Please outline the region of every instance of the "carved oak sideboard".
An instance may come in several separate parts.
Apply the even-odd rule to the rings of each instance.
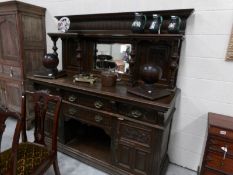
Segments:
[[[67,16],[71,22],[71,28],[65,33],[50,33],[49,35],[54,43],[54,53],[58,48],[56,46],[56,39],[62,38],[62,51],[63,68],[67,72],[67,76],[56,79],[45,79],[32,76],[27,76],[28,82],[27,90],[45,90],[51,93],[62,96],[62,111],[60,115],[59,130],[59,150],[64,153],[69,155],[110,174],[123,175],[162,175],[165,173],[169,160],[167,153],[170,133],[173,116],[175,109],[175,102],[180,90],[176,87],[176,83],[181,45],[184,35],[186,20],[194,9],[185,9],[181,10],[157,11],[141,12],[148,17],[148,19],[144,33],[136,34],[131,32],[131,25],[134,18],[134,12],[121,13]],[[109,87],[102,86],[100,76],[101,69],[97,68],[98,51],[97,44],[114,44],[116,43],[131,44],[131,49],[129,65],[129,70],[125,72],[115,86]],[[145,63],[149,59],[155,64],[159,65],[163,72],[162,78],[154,85],[156,89],[161,89],[169,91],[169,94],[161,98],[152,100],[138,96],[128,92],[128,88],[137,86],[141,84],[140,75],[140,65]],[[159,14],[163,15],[164,21],[160,34],[150,34],[147,29],[152,19],[152,14]],[[167,27],[171,15],[178,15],[182,20],[181,26],[179,34],[168,34]],[[91,73],[97,78],[94,84],[73,81],[73,76],[80,73]],[[49,116],[46,121],[47,125],[45,129],[49,137],[52,120]]]

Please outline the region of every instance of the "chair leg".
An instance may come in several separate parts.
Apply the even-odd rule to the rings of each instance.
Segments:
[[[53,163],[53,166],[55,174],[56,175],[60,175],[60,172],[57,159],[56,157]]]

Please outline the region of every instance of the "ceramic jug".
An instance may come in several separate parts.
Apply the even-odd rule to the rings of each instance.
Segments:
[[[179,33],[180,29],[181,22],[181,18],[177,16],[171,16],[170,22],[168,26],[168,32],[171,33]]]
[[[153,14],[153,19],[150,25],[149,30],[151,33],[159,33],[160,35],[160,29],[163,21],[163,17],[157,14]]]
[[[131,30],[133,31],[131,32],[138,33],[142,33],[144,30],[146,23],[146,15],[144,15],[141,13],[135,13],[135,18],[132,24]]]

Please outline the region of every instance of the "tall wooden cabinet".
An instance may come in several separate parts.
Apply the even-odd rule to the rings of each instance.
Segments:
[[[43,69],[41,60],[44,54],[46,49],[45,36],[45,8],[43,8],[36,6],[16,1],[9,1],[0,3],[0,96],[1,94],[0,106],[3,108],[7,108],[14,111],[20,111],[20,101],[21,95],[24,90],[24,80],[25,75],[34,71],[38,70]]]

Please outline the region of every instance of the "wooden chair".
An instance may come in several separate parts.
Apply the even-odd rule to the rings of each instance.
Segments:
[[[0,173],[5,174],[39,175],[43,174],[53,163],[54,170],[56,175],[60,175],[57,158],[57,143],[58,121],[59,113],[61,105],[61,97],[48,94],[44,92],[26,92],[32,96],[35,116],[34,142],[28,142],[26,131],[26,99],[24,95],[22,98],[22,110],[21,117],[16,114],[13,117],[17,119],[17,123],[13,141],[12,148],[1,153],[2,160],[9,162],[1,165],[1,169],[5,171]],[[45,118],[48,114],[53,117],[53,127],[51,133],[51,146],[47,146],[45,143]],[[6,112],[2,112],[0,117],[4,119],[0,119],[0,126],[5,120],[8,116],[12,116],[12,113]],[[20,130],[22,134],[22,142],[18,144],[20,134]],[[50,109],[53,108],[52,112]]]

